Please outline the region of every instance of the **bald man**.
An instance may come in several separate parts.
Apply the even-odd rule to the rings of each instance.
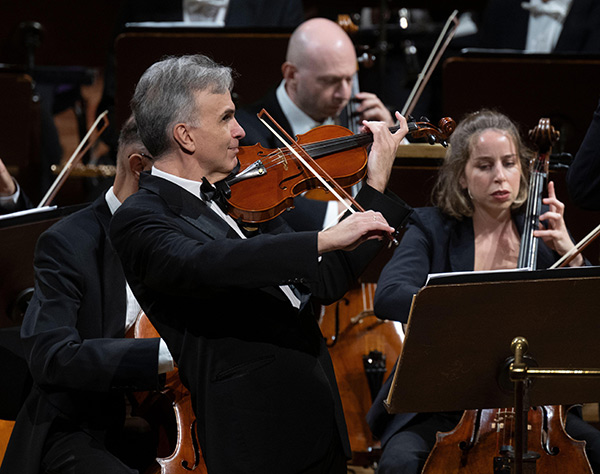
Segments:
[[[258,102],[238,112],[237,119],[246,131],[246,137],[242,140],[241,145],[252,145],[259,142],[266,148],[282,147],[281,142],[257,119],[256,114],[263,108],[289,133],[293,136],[305,133],[319,125],[338,123],[347,127],[347,119],[343,111],[351,98],[352,82],[357,70],[357,58],[355,48],[347,33],[336,23],[324,18],[314,18],[306,21],[296,28],[289,40],[286,59],[282,66],[283,79],[277,89],[270,92]],[[358,111],[362,120],[382,121],[391,126],[395,125],[392,115],[376,95],[368,92],[360,92],[354,98],[359,102]]]
[[[283,145],[255,115],[263,108],[293,137],[303,134],[320,125],[333,124],[348,126],[348,120],[344,109],[351,98],[352,82],[357,71],[357,58],[355,48],[349,36],[336,22],[323,18],[314,18],[304,22],[295,29],[289,40],[285,61],[282,66],[283,79],[277,88],[272,90],[258,102],[236,112],[236,118],[247,133],[240,143],[243,147],[259,143],[266,148],[279,148]],[[335,203],[296,198],[294,212],[286,212],[283,217],[296,231],[315,230],[332,225],[338,217],[341,207]],[[361,91],[352,99],[360,102],[357,110],[362,120],[383,121],[389,126],[394,126],[394,119],[389,111],[375,94]]]

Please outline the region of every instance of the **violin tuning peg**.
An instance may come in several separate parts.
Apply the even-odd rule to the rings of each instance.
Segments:
[[[428,118],[424,116],[421,116],[420,121],[423,122],[430,122]]]
[[[428,134],[427,137],[428,143],[432,145],[436,143],[436,137],[432,134]]]
[[[407,123],[408,122],[415,122],[414,117],[410,114],[406,116]]]

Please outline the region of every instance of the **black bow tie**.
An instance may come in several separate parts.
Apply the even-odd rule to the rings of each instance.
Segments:
[[[214,201],[226,214],[228,209],[228,204],[227,199],[231,196],[231,191],[229,186],[225,180],[218,181],[213,185],[205,178],[203,178],[200,188],[200,196],[205,202]]]

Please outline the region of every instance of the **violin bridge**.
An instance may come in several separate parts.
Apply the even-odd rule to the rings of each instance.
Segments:
[[[278,149],[278,157],[280,158],[283,165],[284,170],[287,171],[288,171],[288,163],[285,155],[281,149]]]

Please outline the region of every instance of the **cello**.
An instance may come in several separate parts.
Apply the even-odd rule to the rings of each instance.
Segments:
[[[437,434],[437,440],[423,468],[422,474],[454,473],[467,474],[478,474],[483,472],[506,473],[514,472],[515,461],[516,433],[523,428],[516,423],[517,415],[514,408],[466,410],[456,428],[451,431]],[[574,440],[565,432],[566,409],[562,406],[525,407],[526,429],[521,430],[523,434],[522,459],[524,472],[531,473],[540,472],[552,474],[565,473],[592,473],[584,448],[586,442]],[[542,118],[536,127],[529,132],[529,138],[538,146],[538,155],[530,164],[529,194],[526,206],[525,223],[522,235],[517,267],[530,270],[535,269],[537,259],[538,239],[533,233],[538,227],[543,192],[548,174],[549,158],[553,144],[559,139],[560,134],[551,125],[549,119]]]
[[[157,418],[161,420],[170,419],[173,414],[175,418],[175,434],[169,433],[169,426],[158,426],[158,456],[155,464],[147,468],[144,474],[207,474],[207,470],[199,443],[196,428],[196,419],[193,411],[190,392],[183,386],[177,368],[167,373],[163,390],[155,392],[135,392],[134,396],[137,403],[134,414],[143,418]],[[140,312],[136,321],[128,332],[127,337],[142,338],[151,338],[160,337],[157,331],[144,313]],[[167,456],[160,458],[160,451],[167,450]],[[169,413],[164,414],[165,406],[165,400]]]
[[[334,367],[350,441],[353,465],[371,466],[379,459],[381,447],[379,441],[374,438],[366,421],[366,415],[383,382],[391,374],[393,362],[400,356],[404,334],[401,323],[378,319],[373,312],[373,299],[377,284],[364,282],[348,292],[340,301],[322,308],[320,320],[320,327],[327,344]]]

